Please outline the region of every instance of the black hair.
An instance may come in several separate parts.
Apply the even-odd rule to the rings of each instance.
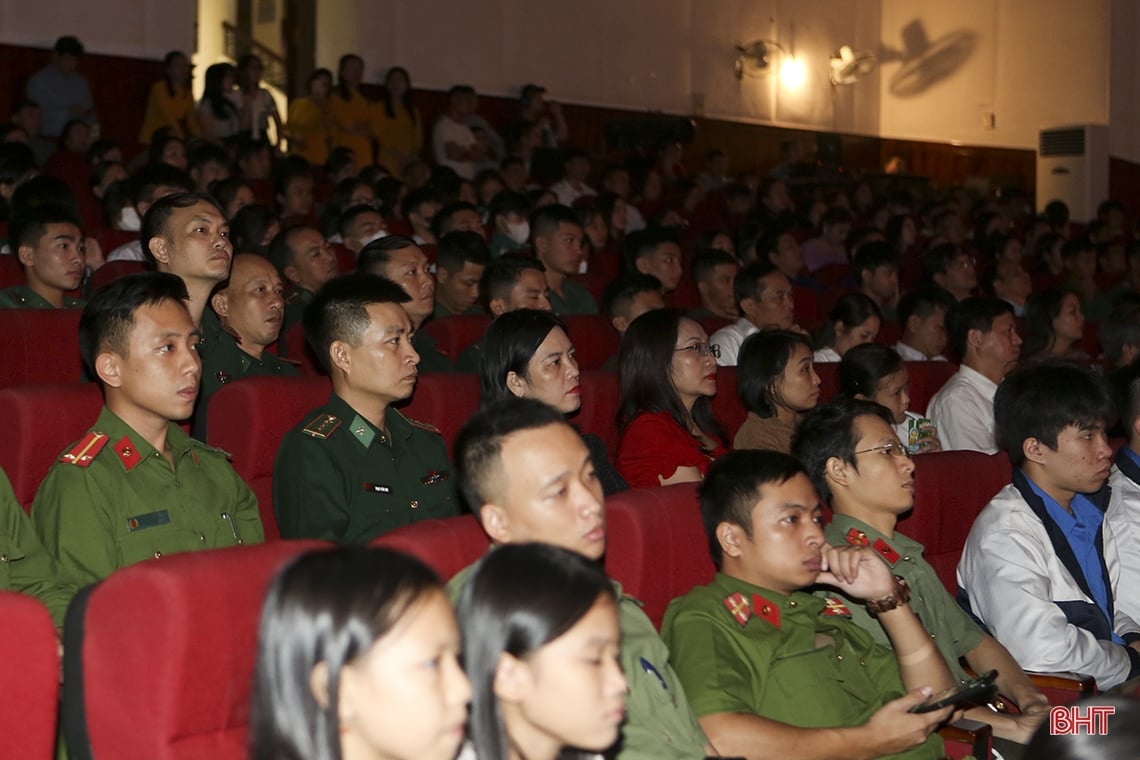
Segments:
[[[507,300],[525,270],[532,269],[545,274],[545,267],[535,259],[511,254],[506,254],[489,262],[480,280],[479,288],[480,300],[489,312],[491,301],[498,299]]]
[[[185,149],[185,141],[176,135],[168,133],[159,134],[159,130],[157,130],[148,149],[148,163],[153,166],[156,165],[166,165],[163,159],[163,155],[168,144],[173,143],[181,143]]]
[[[757,300],[762,296],[764,289],[764,278],[771,274],[780,272],[770,260],[763,258],[743,268],[736,273],[733,283],[734,300],[736,307],[742,311],[742,302],[747,299]]]
[[[447,92],[449,102],[456,97],[462,95],[472,95],[476,94],[475,89],[469,85],[458,84],[451,86]]]
[[[302,224],[295,224],[284,228],[273,238],[268,247],[266,257],[274,265],[282,279],[286,281],[285,270],[290,267],[296,266],[297,251],[292,248],[291,239],[293,235],[301,231],[310,230],[319,233],[316,228]]]
[[[480,405],[486,405],[513,395],[506,384],[509,373],[514,372],[521,377],[527,378],[529,363],[543,342],[554,329],[560,329],[569,336],[569,331],[564,321],[549,311],[530,309],[520,309],[504,313],[493,320],[485,331],[482,341],[483,358],[480,379]]]
[[[385,267],[390,261],[393,252],[411,247],[418,249],[418,245],[410,238],[399,235],[388,235],[381,238],[374,240],[362,248],[357,257],[357,272],[374,272],[375,267]]]
[[[229,168],[229,157],[225,149],[218,145],[206,142],[199,142],[188,151],[187,160],[187,170],[198,169],[213,162]]]
[[[276,214],[270,208],[255,203],[245,206],[238,211],[230,221],[230,236],[232,241],[234,253],[255,253],[262,256],[267,255],[268,244],[263,242],[266,234],[274,224],[279,224],[279,220]]]
[[[740,528],[750,540],[753,535],[752,511],[761,497],[761,487],[769,483],[780,485],[800,474],[806,474],[801,463],[788,454],[769,450],[737,450],[725,454],[713,462],[697,490],[701,516],[712,561],[718,571],[723,569],[723,553],[716,530],[719,525],[726,522]]]
[[[651,275],[639,273],[635,275],[626,275],[610,283],[603,292],[600,303],[600,311],[611,320],[620,313],[629,309],[637,295],[646,292],[652,292],[663,293],[663,287],[659,279]]]
[[[456,201],[442,206],[431,219],[431,227],[432,233],[435,237],[439,238],[452,231],[449,227],[452,217],[461,211],[469,211],[478,215],[478,209],[473,205],[469,203],[460,201]]]
[[[660,246],[670,243],[679,245],[676,233],[670,229],[658,227],[652,227],[632,232],[626,237],[623,256],[624,273],[633,274],[638,272],[636,263],[639,259],[648,257],[654,254]]]
[[[236,197],[239,190],[244,187],[252,191],[247,181],[239,177],[232,176],[226,179],[212,181],[208,187],[210,196],[215,199],[218,206],[223,209],[223,214],[226,215],[226,210]]]
[[[371,322],[366,306],[379,303],[405,304],[411,298],[400,285],[382,276],[363,272],[356,272],[335,277],[323,285],[303,312],[302,327],[307,342],[327,373],[331,370],[330,346],[335,341],[342,341],[353,346],[359,345],[363,333]]]
[[[344,71],[348,64],[354,61],[358,61],[363,65],[363,60],[360,56],[353,54],[343,54],[338,61],[335,91],[346,101],[351,101],[354,96],[347,83],[344,78]]]
[[[1095,251],[1095,245],[1086,239],[1077,238],[1064,243],[1061,249],[1061,255],[1062,261],[1070,261],[1086,251]]]
[[[105,156],[113,150],[119,149],[118,144],[111,140],[104,138],[93,141],[87,152],[87,156],[90,163],[95,164],[99,163],[105,160]]]
[[[143,253],[152,265],[156,263],[149,244],[152,239],[170,235],[168,224],[175,210],[193,207],[199,203],[205,203],[216,209],[224,217],[224,211],[212,197],[192,192],[178,192],[153,201],[143,218],[140,227],[140,240]]]
[[[352,223],[360,216],[364,214],[375,214],[383,217],[379,209],[372,205],[365,203],[359,203],[349,207],[341,212],[337,221],[337,228],[342,237],[345,236]]]
[[[1013,315],[1013,307],[1007,302],[999,298],[988,296],[972,296],[957,303],[946,314],[946,328],[950,345],[959,356],[964,358],[967,352],[969,331],[976,330],[986,334],[991,331],[995,320],[1005,314]]]
[[[107,349],[125,357],[129,344],[129,334],[134,325],[134,315],[140,307],[155,305],[167,300],[182,303],[189,298],[185,282],[177,275],[155,272],[125,274],[96,291],[83,309],[78,328],[80,352],[85,367],[91,377],[99,377],[94,364],[96,357]]]
[[[1129,345],[1140,348],[1140,304],[1126,301],[1122,301],[1115,304],[1100,327],[1100,342],[1104,355],[1114,365],[1120,360],[1125,347]]]
[[[270,146],[267,140],[263,138],[256,138],[245,136],[238,138],[236,142],[235,159],[235,163],[240,167],[243,163],[248,161],[259,153],[270,151]]]
[[[131,188],[132,201],[135,206],[145,203],[151,204],[155,199],[154,194],[159,187],[172,187],[188,193],[193,191],[193,184],[188,174],[184,171],[173,166],[161,163],[155,163],[143,167],[128,178],[128,182]]]
[[[858,394],[869,398],[873,397],[881,381],[888,376],[899,372],[905,366],[899,353],[892,348],[882,344],[873,342],[853,347],[843,355],[839,366],[838,375],[839,394],[854,399]]]
[[[189,64],[189,59],[183,52],[176,50],[171,50],[165,55],[162,62],[163,70],[163,76],[168,94],[173,98],[175,94],[174,85],[170,80],[168,70],[174,61],[179,57],[184,58]],[[185,81],[177,83],[190,90],[190,74]]]
[[[504,190],[496,195],[489,204],[488,216],[492,223],[497,216],[507,217],[514,212],[526,218],[529,214],[531,209],[531,203],[524,194],[508,190]]]
[[[1140,415],[1140,362],[1135,361],[1108,374],[1107,380],[1120,421],[1126,436],[1131,439],[1136,420]]]
[[[343,170],[347,166],[355,161],[357,157],[352,149],[345,146],[338,146],[331,149],[325,163],[325,173],[326,177],[333,177]]]
[[[1063,242],[1066,238],[1054,232],[1048,232],[1037,238],[1035,242],[1031,253],[1036,266],[1039,271],[1047,271],[1046,257],[1059,242]]]
[[[437,245],[437,269],[443,269],[451,273],[456,273],[462,270],[467,263],[485,267],[490,263],[491,257],[489,249],[482,235],[475,231],[457,230],[448,233],[439,238]]]
[[[852,258],[852,270],[857,280],[861,281],[861,276],[864,271],[872,274],[881,267],[898,268],[898,258],[896,253],[889,243],[881,241],[873,241],[860,246]]]
[[[1060,315],[1066,297],[1073,296],[1080,302],[1080,296],[1072,288],[1061,286],[1030,294],[1026,302],[1025,327],[1026,333],[1020,355],[1026,359],[1035,357],[1048,351],[1057,336],[1052,322]]]
[[[1024,441],[1032,437],[1056,451],[1058,435],[1067,427],[1088,428],[1105,425],[1115,417],[1113,401],[1103,380],[1089,369],[1064,361],[1048,360],[1017,369],[1007,375],[998,387],[994,400],[995,436],[998,447],[1006,450],[1014,467],[1021,467],[1026,460],[1023,448]]]
[[[409,220],[411,213],[418,213],[421,206],[428,203],[440,203],[440,197],[437,191],[430,186],[420,188],[411,190],[405,195],[400,204],[400,208],[401,214],[405,220]]]
[[[232,75],[236,78],[236,71],[232,64],[226,63],[217,63],[208,67],[205,73],[204,88],[202,99],[209,104],[212,115],[217,119],[229,119],[237,115],[237,109],[227,95],[223,88],[223,84],[226,77]]]
[[[530,215],[529,224],[532,240],[539,238],[546,238],[556,233],[560,224],[568,224],[578,228],[582,226],[575,211],[568,206],[560,204],[550,204],[535,209]]]
[[[739,268],[739,262],[735,256],[719,249],[707,249],[699,252],[692,262],[692,274],[694,283],[700,283],[712,276],[717,267],[726,265]]]
[[[0,144],[0,185],[16,185],[37,169],[37,165],[34,152],[28,144],[21,142],[6,142]]]
[[[945,275],[955,260],[965,254],[962,248],[952,243],[941,243],[930,248],[925,255],[923,260],[925,272],[928,282],[932,283],[935,275]]]
[[[873,317],[878,318],[882,323],[882,312],[878,305],[870,298],[862,293],[855,292],[845,294],[837,300],[828,315],[827,319],[816,336],[815,343],[820,348],[834,346],[837,338],[836,324],[842,324],[846,330],[854,329]]]
[[[45,202],[27,206],[11,219],[8,232],[8,242],[14,255],[22,245],[35,247],[46,232],[47,226],[51,224],[69,223],[82,230],[83,222],[77,210],[71,205],[53,202]]]
[[[848,464],[858,471],[855,455],[855,448],[858,443],[854,422],[860,416],[876,416],[893,427],[894,423],[889,411],[878,403],[868,400],[841,397],[807,412],[800,421],[793,435],[791,449],[792,454],[803,466],[821,499],[830,502],[832,495],[826,476],[827,461],[834,457]]]
[[[900,297],[897,309],[897,320],[905,332],[910,316],[915,316],[922,320],[928,319],[939,307],[948,313],[957,303],[952,295],[940,287],[926,285],[907,292]]]
[[[296,179],[301,178],[313,179],[313,175],[308,161],[302,157],[291,155],[283,158],[273,171],[274,195],[285,195],[288,191],[290,183]]]
[[[903,238],[905,225],[907,221],[912,219],[909,214],[896,214],[891,216],[887,223],[885,233],[886,241],[896,255],[902,255],[908,252],[903,249],[904,242]]]
[[[785,371],[797,345],[802,346],[811,354],[812,347],[807,337],[802,334],[788,330],[773,329],[761,331],[750,336],[745,340],[739,351],[737,369],[737,394],[744,408],[762,418],[768,419],[777,416],[777,406],[782,404],[780,388]]]
[[[418,116],[414,104],[413,93],[410,75],[404,67],[394,66],[388,70],[385,76],[385,87],[383,101],[385,114],[389,119],[394,119],[396,115],[393,100],[389,88],[389,84],[393,75],[402,73],[407,83],[407,89],[402,97],[401,101],[413,124],[418,124]]]

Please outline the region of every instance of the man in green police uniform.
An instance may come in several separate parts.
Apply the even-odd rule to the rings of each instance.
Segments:
[[[1050,710],[1047,699],[1039,692],[1007,650],[977,625],[946,591],[933,568],[922,558],[923,546],[895,530],[898,517],[913,507],[915,464],[894,433],[888,411],[872,401],[851,400],[834,402],[808,413],[798,426],[793,442],[793,454],[803,463],[818,493],[831,504],[835,516],[824,532],[829,544],[870,546],[895,575],[905,578],[912,592],[912,608],[932,636],[956,680],[963,681],[968,677],[958,662],[962,656],[977,674],[997,669],[999,690],[1019,705],[1021,715],[997,714],[983,707],[969,710],[965,717],[990,724],[996,737],[1020,743],[1026,743]],[[885,647],[891,644],[880,622],[870,615],[862,604],[844,599],[853,619]]]
[[[943,757],[941,740],[931,732],[951,715],[951,708],[913,714],[908,710],[954,681],[928,634],[908,605],[908,588],[894,579],[887,567],[866,547],[830,547],[824,542],[818,496],[797,460],[776,451],[741,451],[727,454],[714,462],[699,489],[700,507],[712,559],[719,571],[711,584],[696,588],[669,604],[662,629],[677,672],[710,742],[722,755],[746,757],[853,758],[897,757],[911,759]],[[869,599],[896,651],[879,646],[867,632],[851,622],[847,608],[837,600],[826,602],[801,590],[817,582],[838,586],[855,598]]]
[[[26,284],[10,287],[0,292],[0,308],[47,309],[82,307],[83,301],[65,295],[81,285],[85,271],[81,222],[78,213],[68,205],[53,203],[32,205],[13,219],[10,225],[10,244],[24,270]]]
[[[202,385],[194,420],[194,436],[205,441],[208,403],[213,394],[227,383],[249,376],[299,376],[299,372],[289,360],[278,357],[265,349],[278,340],[283,318],[283,288],[276,269],[268,260],[256,254],[244,253],[234,257],[229,278],[211,298],[211,308],[219,320],[221,328],[209,342],[201,345],[202,365]]]
[[[479,303],[479,284],[486,267],[490,260],[490,253],[481,233],[464,230],[455,230],[440,237],[437,247],[437,260],[434,320],[457,314],[485,314]]]
[[[305,306],[312,301],[314,294],[328,281],[338,274],[338,262],[334,251],[319,230],[305,226],[294,226],[281,231],[270,244],[268,255],[281,277],[292,285],[292,289],[285,298],[284,321],[281,328],[282,335],[295,324],[300,322]]]
[[[98,291],[86,307],[80,322],[80,345],[86,367],[102,383],[106,404],[89,433],[60,456],[39,488],[33,506],[33,525],[48,551],[56,557],[66,577],[80,587],[101,579],[120,567],[172,553],[262,542],[263,531],[254,494],[230,466],[225,453],[188,437],[174,421],[190,417],[198,394],[201,365],[196,349],[198,335],[185,304],[187,289],[178,277],[160,272],[124,276]]]
[[[575,212],[567,206],[552,204],[535,209],[530,218],[530,226],[536,258],[544,265],[548,296],[554,313],[561,316],[576,314],[598,314],[598,306],[592,294],[583,286],[568,278],[579,273],[584,256],[582,246],[584,232]]]
[[[605,551],[606,535],[603,493],[587,448],[578,434],[553,408],[533,400],[511,399],[483,408],[468,420],[456,444],[456,461],[462,492],[494,544],[546,542],[600,561]],[[712,753],[669,663],[668,652],[638,602],[617,589],[621,630],[621,663],[628,682],[627,715],[616,757],[626,760],[688,760]],[[458,597],[471,567],[457,574],[446,587],[453,599]]]
[[[361,250],[358,259],[358,270],[382,276],[399,285],[410,298],[403,304],[412,325],[412,345],[420,356],[419,372],[423,374],[455,371],[452,361],[438,350],[435,339],[419,329],[431,315],[434,309],[435,282],[429,268],[430,262],[417,244],[408,237],[390,235],[371,242]]]
[[[0,590],[24,593],[36,598],[46,606],[56,627],[62,628],[67,607],[76,589],[63,579],[55,560],[45,549],[37,536],[27,515],[17,501],[6,475],[0,469]]]
[[[274,467],[274,507],[283,538],[312,537],[347,543],[364,543],[387,531],[420,520],[458,515],[459,511],[445,445],[435,427],[407,419],[391,405],[410,397],[417,381],[419,356],[412,345],[412,324],[402,305],[410,298],[400,286],[375,274],[355,273],[333,279],[322,288],[306,310],[303,322],[307,341],[331,377],[333,391],[327,404],[313,411],[283,439]]]

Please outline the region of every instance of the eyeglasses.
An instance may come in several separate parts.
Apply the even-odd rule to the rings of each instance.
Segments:
[[[960,269],[976,268],[976,258],[968,256],[954,259],[950,265],[951,268]]]
[[[703,358],[711,355],[715,358],[720,358],[720,349],[719,345],[713,345],[706,342],[702,343],[697,343],[686,347],[674,348],[675,352],[692,351],[698,357]]]
[[[856,455],[865,453],[880,452],[895,457],[906,457],[910,459],[911,455],[907,447],[897,441],[886,444],[858,451],[852,452]]]

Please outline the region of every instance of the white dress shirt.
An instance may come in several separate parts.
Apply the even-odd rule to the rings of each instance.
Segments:
[[[932,398],[927,409],[927,414],[939,432],[941,442],[944,450],[973,450],[990,454],[997,452],[993,406],[997,385],[980,373],[966,365],[962,366]]]

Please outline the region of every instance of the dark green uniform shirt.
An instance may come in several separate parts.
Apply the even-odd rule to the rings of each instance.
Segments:
[[[283,355],[284,346],[283,342],[285,334],[290,327],[301,321],[305,308],[313,299],[315,295],[312,291],[294,285],[292,290],[285,296],[285,307],[280,335],[282,340],[280,353]]]
[[[46,606],[56,627],[62,627],[67,605],[77,589],[62,580],[57,564],[41,543],[24,511],[17,501],[6,475],[0,469],[0,590],[11,591],[28,594],[36,598]]]
[[[455,315],[455,313],[450,311],[437,300],[433,310],[432,319],[436,320]],[[477,304],[476,304],[460,314],[467,315],[482,315],[487,313]]]
[[[421,520],[455,516],[460,513],[455,481],[442,437],[433,427],[406,419],[396,408],[388,407],[385,418],[387,436],[357,413],[334,392],[326,405],[307,415],[305,421],[285,435],[275,461],[273,485],[274,507],[282,538],[317,538],[346,543],[364,543],[392,529]]]
[[[191,438],[174,422],[168,425],[167,442],[174,465],[105,406],[90,433],[67,450],[51,468],[36,495],[32,510],[34,528],[48,550],[58,560],[66,576],[81,587],[104,578],[123,566],[173,553],[263,542],[264,536],[255,495],[233,469],[225,453]]]
[[[482,363],[483,357],[481,340],[466,347],[461,353],[456,363],[456,371],[464,373],[471,373],[480,374],[482,371]]]
[[[421,330],[416,330],[412,337],[412,346],[421,357],[417,367],[420,374],[436,373],[448,373],[455,372],[455,368],[451,360],[439,351],[435,339],[429,334]]]
[[[0,308],[45,309],[57,308],[26,285],[16,285],[0,291]],[[83,308],[85,301],[64,295],[63,308],[70,309]]]
[[[979,645],[985,635],[981,629],[947,592],[933,568],[925,561],[921,544],[897,532],[889,539],[869,525],[847,515],[836,513],[825,531],[826,540],[833,545],[849,544],[871,546],[877,555],[892,568],[892,573],[906,579],[911,591],[910,606],[934,640],[954,677],[960,681],[968,679],[958,660]],[[854,621],[868,632],[883,646],[891,647],[889,639],[878,620],[869,614],[862,603],[843,597]],[[841,595],[836,590],[828,596]]]
[[[669,663],[669,653],[639,601],[624,594],[619,583],[612,581],[618,600],[619,623],[621,632],[620,663],[629,687],[626,699],[626,718],[622,728],[620,747],[615,757],[621,760],[690,760],[703,758],[707,739],[690,707],[681,683]],[[453,603],[457,601],[474,565],[458,572],[446,585],[446,592]]]
[[[546,292],[551,304],[553,313],[560,316],[580,314],[599,314],[597,303],[593,296],[587,288],[566,278],[563,282],[563,296],[559,296],[553,289],[548,288]]]
[[[672,655],[674,665],[697,716],[725,713],[749,713],[798,727],[852,727],[862,725],[884,704],[906,693],[893,652],[875,643],[872,636],[851,621],[847,610],[800,591],[787,597],[718,572],[713,582],[696,588],[668,605],[661,633]],[[890,758],[942,758],[942,740],[934,733],[920,746]],[[817,644],[817,634],[830,639],[831,643]],[[784,754],[795,756],[794,748],[789,747]]]

